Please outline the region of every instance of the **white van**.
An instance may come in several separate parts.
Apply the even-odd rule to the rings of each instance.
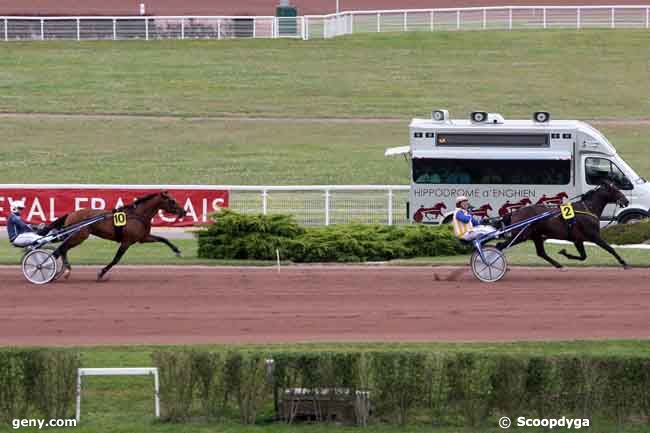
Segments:
[[[446,110],[435,110],[431,119],[413,119],[410,125],[410,145],[387,149],[385,154],[389,156],[402,154],[410,156],[411,176],[410,198],[407,210],[410,221],[418,223],[445,223],[450,221],[455,207],[455,198],[460,195],[468,196],[477,216],[502,216],[528,204],[558,204],[595,188],[604,177],[611,178],[631,202],[625,210],[609,204],[603,212],[601,225],[613,219],[620,223],[650,217],[650,184],[636,173],[617,153],[614,147],[599,131],[584,122],[572,120],[551,120],[547,112],[536,112],[531,120],[506,120],[498,113],[472,112],[469,119],[451,120]]]

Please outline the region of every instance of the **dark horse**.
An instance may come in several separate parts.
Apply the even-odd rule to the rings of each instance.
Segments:
[[[576,256],[568,253],[565,248],[558,252],[569,259],[584,261],[587,257],[584,246],[584,241],[593,242],[614,256],[626,270],[629,266],[619,255],[600,235],[600,218],[606,205],[614,203],[624,208],[630,203],[623,193],[609,181],[605,181],[602,185],[582,195],[580,201],[573,203],[575,214],[575,222],[571,225],[561,216],[558,208],[558,215],[512,232],[513,237],[522,232],[512,245],[531,239],[535,244],[537,255],[559,269],[562,265],[547,255],[543,245],[546,239],[568,240],[573,242],[580,256]],[[503,218],[503,222],[506,226],[548,211],[550,207],[543,205],[531,205],[520,209]],[[504,249],[510,244],[508,240],[496,244],[497,248]]]
[[[66,269],[66,278],[70,275],[71,268],[67,256],[68,251],[85,241],[91,234],[101,238],[118,242],[120,245],[112,261],[98,272],[97,279],[101,280],[104,276],[121,258],[131,245],[138,243],[144,243],[161,242],[169,246],[176,255],[180,256],[180,250],[166,238],[150,234],[152,218],[161,210],[174,214],[179,218],[185,216],[185,211],[166,191],[147,195],[136,199],[132,204],[116,209],[117,212],[125,212],[127,217],[125,226],[119,228],[114,226],[113,213],[102,210],[82,209],[65,215],[59,218],[46,228],[46,231],[60,229],[103,214],[107,216],[107,218],[82,229],[63,243],[60,248],[60,255]]]

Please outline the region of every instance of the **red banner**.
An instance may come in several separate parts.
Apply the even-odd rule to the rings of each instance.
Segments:
[[[161,191],[163,189],[106,187],[82,188],[78,187],[44,188],[30,186],[23,188],[8,188],[0,185],[0,225],[6,225],[7,217],[10,212],[11,203],[15,200],[25,200],[25,208],[22,215],[23,219],[33,224],[53,222],[59,216],[84,208],[110,210],[132,202],[136,198],[152,193]],[[208,215],[222,208],[227,208],[229,203],[229,194],[227,190],[217,189],[195,189],[180,187],[182,188],[164,188],[188,214],[176,222],[176,216],[167,214],[161,210],[152,221],[152,225],[160,227],[184,227],[208,222]]]

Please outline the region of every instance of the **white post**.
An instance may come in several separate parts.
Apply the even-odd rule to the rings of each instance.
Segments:
[[[184,40],[185,38],[185,31],[184,18],[181,18],[181,40]]]
[[[76,414],[75,418],[77,423],[79,423],[80,419],[80,415],[81,393],[81,372],[78,368],[77,374],[76,393]]]
[[[253,17],[253,38],[257,37],[256,36],[256,17]]]
[[[218,40],[221,39],[221,19],[218,19],[217,22],[217,38]]]
[[[310,35],[309,31],[309,27],[310,23],[309,18],[305,18],[305,40],[309,40],[309,35]]]
[[[155,408],[154,406],[155,413],[155,417],[158,418],[160,417],[160,409],[159,388],[159,382],[158,369],[154,370],[154,394]]]
[[[408,27],[407,24],[407,14],[409,14],[405,11],[403,15],[403,31],[406,32]]]
[[[580,29],[581,27],[581,10],[578,6],[577,10],[576,21],[577,29]]]
[[[326,19],[324,19],[322,20],[323,24],[323,38],[326,39],[327,39],[327,26]]]
[[[305,40],[307,39],[306,30],[306,19],[303,15],[301,18],[301,29],[302,39]]]
[[[77,27],[77,41],[80,41],[80,19],[78,18],[76,19]]]
[[[116,19],[113,19],[113,40],[114,40],[118,39],[116,37]]]
[[[44,40],[44,19],[42,19],[40,20],[41,26],[41,40]]]
[[[546,29],[547,27],[547,11],[545,7],[543,9],[543,28]]]
[[[457,10],[456,15],[456,30],[460,30],[460,10]]]
[[[8,20],[6,17],[4,20],[4,37],[5,41],[8,41]]]
[[[350,14],[350,34],[354,34],[354,14]]]
[[[484,8],[483,11],[483,29],[485,30],[487,27],[487,9]]]
[[[393,192],[391,188],[389,188],[388,191],[388,225],[392,225],[393,223]]]
[[[330,190],[326,188],[325,193],[325,224],[327,227],[330,223]]]
[[[433,33],[434,29],[434,11],[432,10],[430,14],[430,29]]]
[[[613,6],[611,9],[611,27],[612,29],[615,28],[615,9]]]
[[[149,29],[148,20],[149,19],[145,18],[145,40],[149,41]]]
[[[262,193],[263,202],[262,203],[262,207],[263,215],[266,215],[267,213],[268,197],[268,193],[266,189],[264,189]]]
[[[650,8],[646,8],[646,21],[645,25],[646,29],[650,28]],[[6,21],[5,24],[6,26]]]
[[[513,12],[512,8],[509,8],[509,30],[512,30],[512,26],[513,22],[512,23],[513,17]]]
[[[376,28],[377,33],[380,33],[381,31],[381,27],[380,12],[377,12],[376,19]]]

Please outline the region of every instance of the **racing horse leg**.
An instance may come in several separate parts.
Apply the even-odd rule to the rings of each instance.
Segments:
[[[142,243],[151,243],[158,242],[163,243],[169,247],[173,251],[177,257],[181,257],[181,253],[180,249],[167,239],[161,236],[156,236],[149,233],[144,239],[139,242]]]
[[[583,241],[575,241],[574,244],[580,256],[576,256],[568,253],[566,249],[562,249],[557,253],[564,256],[568,259],[584,261],[587,257]]]
[[[122,257],[131,245],[130,243],[121,243],[112,261],[106,266],[99,271],[97,275],[97,281],[101,281],[106,273],[115,265],[119,262]]]
[[[551,264],[558,269],[564,267],[560,263],[556,261],[549,256],[547,254],[544,248],[544,239],[538,236],[534,236],[533,240],[535,244],[537,255],[545,260]]]
[[[611,246],[597,234],[591,241],[614,256],[623,267],[625,269],[629,269],[629,266]]]

